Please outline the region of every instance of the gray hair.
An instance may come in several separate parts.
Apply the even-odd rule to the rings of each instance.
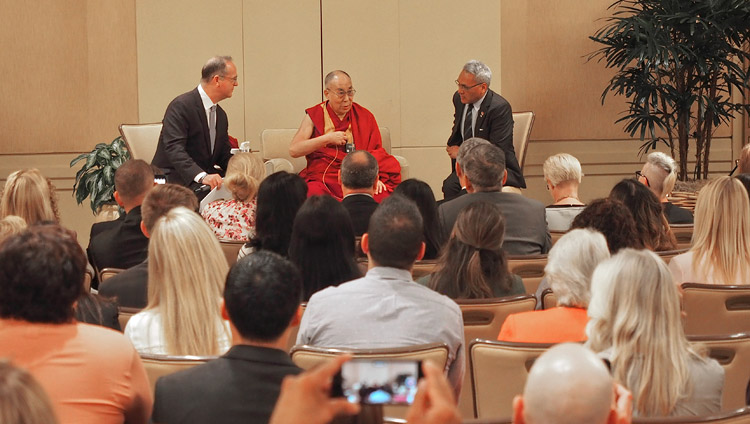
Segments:
[[[652,152],[647,157],[646,163],[650,166],[658,169],[658,175],[654,172],[647,172],[646,178],[648,179],[650,188],[661,198],[670,193],[674,187],[677,177],[677,165],[673,158],[666,154],[661,152]]]
[[[207,61],[203,67],[201,73],[201,81],[207,82],[211,80],[216,75],[220,76],[224,76],[226,73],[226,69],[227,63],[233,61],[232,56],[214,56]]]
[[[341,182],[344,187],[352,189],[364,189],[373,187],[377,179],[379,170],[378,163],[374,156],[366,150],[358,150],[344,157],[341,164]]]
[[[479,83],[486,83],[489,87],[491,80],[492,76],[492,72],[488,66],[482,62],[477,60],[470,60],[464,65],[463,70],[475,76],[476,81]]]
[[[464,141],[460,147],[457,156],[457,162],[463,172],[477,191],[491,191],[502,188],[502,181],[506,167],[505,154],[501,149],[486,140],[474,137]]]
[[[601,261],[609,259],[610,255],[605,237],[599,232],[589,229],[575,229],[562,236],[554,245],[548,255],[548,261],[545,267],[545,274],[557,299],[558,305],[563,306],[585,308],[589,305],[591,280],[594,270]]]
[[[572,155],[565,153],[558,153],[547,158],[543,164],[543,170],[544,178],[548,179],[553,186],[556,186],[562,182],[571,181],[576,181],[580,184],[583,175],[580,162]]]

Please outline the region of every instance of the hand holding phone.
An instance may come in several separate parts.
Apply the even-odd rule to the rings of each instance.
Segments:
[[[407,360],[379,360],[355,359],[343,364],[341,371],[334,378],[332,390],[332,397],[342,396],[352,403],[370,404],[407,405],[412,404],[417,393],[418,382],[422,375],[421,361]]]

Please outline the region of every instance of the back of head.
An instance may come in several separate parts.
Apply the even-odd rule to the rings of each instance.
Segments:
[[[538,358],[530,370],[523,394],[523,408],[525,421],[529,424],[604,424],[608,421],[614,398],[614,383],[604,362],[588,349],[579,344],[571,343],[563,343],[552,347]]]
[[[55,416],[50,399],[41,386],[28,371],[14,366],[3,359],[0,363],[0,422],[4,424],[56,424],[58,421]]]
[[[7,239],[0,248],[0,317],[31,322],[58,324],[70,322],[73,318],[73,304],[83,292],[83,280],[87,262],[84,254],[73,233],[55,224],[33,226],[22,232]]]
[[[261,158],[253,153],[245,152],[241,152],[232,156],[228,163],[226,175],[224,182],[235,200],[246,202],[252,200],[257,194],[259,185],[265,177],[265,167]]]
[[[299,268],[302,273],[304,286],[303,300],[308,300],[312,294],[326,287],[354,279],[360,275],[355,259],[355,236],[349,214],[342,204],[332,197],[327,195],[309,197],[300,208],[295,218],[289,248],[289,257]]]
[[[464,65],[463,70],[475,76],[476,81],[479,83],[485,83],[489,86],[491,82],[492,74],[491,69],[487,65],[482,62],[478,60],[470,60]]]
[[[115,185],[115,189],[124,202],[131,203],[140,204],[143,198],[149,190],[153,188],[154,184],[154,173],[151,165],[142,160],[136,159],[131,159],[126,161],[116,170],[114,179]]]
[[[368,226],[369,254],[373,262],[380,266],[397,268],[406,270],[411,269],[421,250],[423,241],[423,222],[417,206],[410,200],[400,195],[391,195],[380,203],[371,217]]]
[[[456,160],[463,173],[469,180],[476,191],[499,191],[502,187],[503,179],[506,167],[505,153],[499,148],[486,140],[475,138],[471,138],[464,141],[460,147]]]
[[[639,248],[643,247],[642,242],[637,232],[635,222],[632,215],[626,206],[619,201],[608,198],[593,200],[580,214],[575,217],[571,225],[571,229],[582,228],[588,228],[593,229],[603,234],[606,239],[609,250],[613,254],[626,247]]]
[[[260,251],[242,258],[229,270],[224,291],[224,298],[227,311],[232,322],[242,337],[248,340],[263,342],[272,342],[281,337],[292,319],[300,303],[302,286],[301,275],[294,265],[288,260],[272,252]]]
[[[191,210],[197,211],[199,203],[194,193],[186,187],[174,184],[161,184],[152,188],[145,197],[141,207],[142,213],[142,221],[148,232],[151,233],[157,220],[163,216],[172,209],[179,206],[185,207]]]
[[[201,71],[201,80],[205,82],[210,81],[215,75],[222,76],[226,75],[226,71],[227,63],[233,60],[231,56],[214,56],[207,61],[204,65]]]
[[[556,296],[558,305],[563,306],[585,308],[589,305],[590,295],[591,277],[597,265],[602,261],[609,258],[610,254],[607,245],[607,241],[601,233],[588,229],[574,229],[562,236],[555,244],[549,252],[545,273]]]
[[[647,160],[643,170],[643,174],[646,178],[650,189],[659,199],[664,198],[671,192],[677,179],[677,166],[673,158],[666,154],[661,152],[652,152],[647,156]]]
[[[373,188],[378,177],[379,170],[377,161],[372,154],[364,150],[359,150],[345,156],[341,164],[341,178],[342,186],[351,189],[369,189]]]
[[[404,196],[415,202],[422,216],[426,241],[431,243],[438,249],[443,243],[443,237],[439,227],[437,203],[433,192],[430,186],[425,182],[414,178],[410,178],[400,183],[394,190],[394,194],[399,194]]]
[[[580,185],[583,175],[581,165],[577,158],[567,153],[558,153],[547,158],[543,164],[543,171],[544,177],[550,181],[552,185],[556,186],[564,182],[576,182]]]
[[[13,215],[8,215],[1,219],[0,220],[0,245],[6,239],[11,236],[20,233],[27,228],[26,222],[20,217]]]
[[[11,173],[6,180],[0,206],[0,217],[11,215],[17,215],[24,219],[27,224],[31,225],[43,222],[59,222],[59,214],[57,208],[57,200],[54,187],[48,179],[44,177],[38,169],[28,168]]]
[[[612,188],[609,197],[622,202],[630,211],[633,216],[638,234],[645,247],[657,251],[675,249],[676,241],[670,230],[659,199],[644,185],[632,179],[623,179]]]
[[[256,220],[256,235],[249,243],[257,249],[270,250],[284,256],[288,256],[288,248],[293,226],[294,219],[298,210],[305,200],[307,195],[307,186],[305,182],[299,175],[283,171],[268,175],[260,185],[257,197]]]

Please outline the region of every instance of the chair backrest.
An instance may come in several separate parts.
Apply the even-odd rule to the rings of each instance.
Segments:
[[[683,291],[683,307],[685,312],[684,323],[685,332],[689,335],[721,335],[750,332],[750,285],[727,286],[690,283],[683,283],[682,287]]]
[[[717,360],[724,369],[725,377],[722,404],[722,409],[727,410],[739,408],[746,406],[746,395],[750,378],[750,334],[733,334],[735,335],[689,337],[690,343],[708,347],[708,356]]]
[[[692,247],[692,236],[694,228],[694,224],[670,224],[670,227],[677,241],[677,249],[686,249]]]
[[[554,247],[554,244],[568,231],[559,231],[551,230],[550,233],[551,239],[551,243]]]
[[[527,293],[535,293],[540,283],[544,276],[544,268],[547,263],[547,255],[508,255],[508,266],[511,273],[519,275],[522,279]]]
[[[230,267],[236,263],[240,249],[241,249],[247,241],[221,240],[220,241],[220,245]]]
[[[673,417],[651,418],[645,418],[635,417],[632,421],[633,424],[707,424],[711,423],[718,424],[729,424],[750,423],[750,407],[744,407],[736,410],[721,412],[717,414],[709,416],[687,417]]]
[[[191,368],[217,358],[216,356],[176,356],[162,355],[140,354],[141,359],[147,374],[151,388],[152,393],[154,393],[156,383],[159,377],[171,374],[180,371]]]
[[[85,271],[84,272],[84,290],[85,292],[89,292],[91,287],[91,283],[93,279],[94,273],[94,271],[91,267],[87,267]]]
[[[553,308],[557,306],[557,300],[555,295],[551,288],[546,288],[542,293],[542,309],[549,309]]]
[[[512,417],[512,402],[515,395],[522,394],[532,363],[552,344],[535,344],[480,340],[474,340],[469,347],[469,360],[475,403],[476,418]]]
[[[102,282],[118,274],[124,270],[125,269],[117,268],[112,268],[108,267],[101,270],[99,274],[99,281]]]
[[[680,254],[687,252],[690,248],[683,248],[679,249],[665,251],[655,252],[664,262],[668,264],[672,258]]]
[[[163,124],[160,122],[158,123],[132,124],[121,124],[118,129],[125,140],[129,151],[133,159],[140,159],[145,161],[151,163],[157,148],[159,138]]]
[[[126,307],[120,306],[118,308],[118,320],[120,324],[120,328],[124,331],[127,324],[130,318],[134,315],[142,310],[141,308]]]
[[[431,274],[436,269],[437,261],[433,259],[430,260],[422,260],[415,262],[414,266],[412,270],[412,275],[415,280],[425,275]]]
[[[529,140],[535,117],[534,113],[530,111],[526,112],[515,112],[512,114],[514,123],[513,136],[513,143],[516,156],[521,170],[523,170]]]

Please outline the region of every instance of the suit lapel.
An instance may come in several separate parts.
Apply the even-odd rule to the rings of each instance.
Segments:
[[[475,126],[474,136],[479,138],[488,139],[489,135],[485,126],[484,122],[487,117],[490,105],[491,105],[494,92],[489,89],[481,105],[480,106]]]
[[[204,141],[205,151],[208,152],[208,156],[212,156],[210,145],[210,134],[208,126],[207,116],[201,99],[200,94],[196,88],[194,91],[194,105],[195,111],[198,115],[198,119],[201,124]]]

